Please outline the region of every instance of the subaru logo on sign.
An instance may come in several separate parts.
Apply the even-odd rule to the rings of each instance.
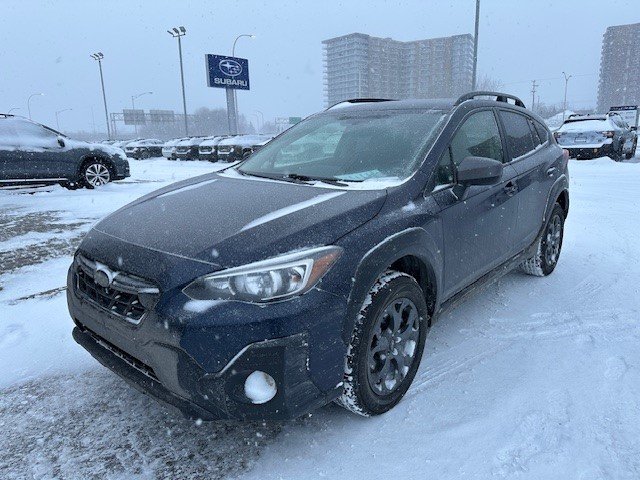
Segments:
[[[219,62],[219,67],[221,72],[229,76],[234,77],[242,73],[242,67],[237,61],[226,59]]]
[[[248,60],[243,58],[209,54],[205,55],[207,78],[207,86],[212,87],[230,89],[250,90],[249,79],[249,71]]]

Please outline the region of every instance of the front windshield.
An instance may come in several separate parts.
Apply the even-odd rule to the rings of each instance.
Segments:
[[[408,177],[417,169],[423,156],[425,148],[430,145],[445,115],[442,111],[421,109],[350,111],[346,108],[312,117],[294,127],[262,148],[237,169],[245,174],[278,178],[292,177],[361,182],[375,180],[402,180]]]

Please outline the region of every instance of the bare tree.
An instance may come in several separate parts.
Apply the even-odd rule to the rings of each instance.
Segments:
[[[503,83],[499,80],[494,78],[487,75],[483,75],[479,77],[476,86],[476,90],[481,91],[499,91],[503,88]]]

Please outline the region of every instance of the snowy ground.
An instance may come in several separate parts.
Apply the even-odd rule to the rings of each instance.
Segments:
[[[571,209],[560,263],[554,275],[540,280],[514,272],[444,316],[430,331],[421,369],[406,398],[391,412],[379,418],[362,419],[332,405],[289,424],[196,423],[185,421],[122,383],[74,343],[62,288],[72,251],[92,223],[132,199],[168,183],[219,168],[204,162],[170,162],[159,159],[132,163],[132,179],[92,191],[67,191],[55,186],[34,193],[0,192],[0,478],[286,478],[421,478],[639,479],[640,471],[640,164],[607,160],[571,162]]]

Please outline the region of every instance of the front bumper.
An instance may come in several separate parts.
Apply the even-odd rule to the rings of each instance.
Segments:
[[[218,160],[216,151],[205,152],[199,151],[198,156],[199,160],[206,160],[211,162],[215,162]]]
[[[112,162],[115,167],[114,176],[113,180],[121,180],[125,178],[130,177],[130,166],[127,160],[120,159],[116,159]]]
[[[257,319],[252,324],[212,325],[210,319],[199,314],[191,319],[178,317],[179,312],[170,308],[162,314],[152,309],[138,325],[133,325],[97,307],[76,291],[73,265],[69,272],[67,296],[70,313],[76,325],[73,333],[74,339],[102,364],[122,377],[138,389],[179,410],[188,417],[205,419],[280,420],[298,417],[335,399],[341,392],[340,382],[346,348],[340,339],[340,329],[336,319],[344,317],[344,308],[320,304],[323,315],[312,328],[305,325],[304,312],[299,311],[293,320],[301,323],[297,334],[286,328],[279,330],[275,324],[278,319]],[[252,404],[244,394],[244,382],[248,375],[257,370],[266,372],[275,379],[278,391],[273,399],[261,405]],[[235,314],[257,310],[256,317],[269,309],[247,304],[236,308]],[[315,301],[329,295],[317,291]],[[327,333],[328,322],[334,324],[333,332]],[[324,342],[318,339],[318,335],[324,336]]]

